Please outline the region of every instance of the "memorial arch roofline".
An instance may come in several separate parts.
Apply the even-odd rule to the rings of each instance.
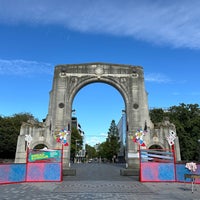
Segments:
[[[63,77],[61,78],[68,77],[74,77],[72,76],[81,77],[87,76],[104,77],[108,77],[106,76],[113,77],[129,77],[136,78],[139,76],[143,76],[143,68],[140,66],[134,66],[121,64],[99,63],[87,63],[83,64],[75,64],[57,65],[55,68],[55,74],[59,77]]]

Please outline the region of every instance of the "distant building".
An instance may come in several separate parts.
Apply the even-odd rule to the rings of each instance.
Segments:
[[[81,126],[78,122],[77,117],[72,117],[72,123],[71,121],[72,127],[73,129],[73,127],[76,128],[79,132],[79,133],[83,138],[84,136],[84,131],[82,131]]]
[[[118,157],[119,161],[123,161],[125,157],[125,146],[126,130],[126,113],[124,112],[123,111],[122,116],[119,121],[117,125],[118,130],[119,134],[120,149],[118,155]]]

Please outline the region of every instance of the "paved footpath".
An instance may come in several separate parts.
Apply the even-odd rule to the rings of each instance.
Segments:
[[[63,182],[50,182],[30,183],[12,184],[0,185],[0,200],[42,200],[40,199],[57,200],[63,199],[72,200],[94,200],[98,199],[115,200],[156,200],[160,199],[165,200],[200,200],[200,185],[195,185],[195,191],[192,193],[190,184],[178,183],[143,183],[139,182],[137,177],[125,177],[119,175],[120,166],[118,164],[117,166],[106,164],[77,164],[72,166],[72,168],[76,168],[77,172],[77,176],[72,177],[64,177]]]

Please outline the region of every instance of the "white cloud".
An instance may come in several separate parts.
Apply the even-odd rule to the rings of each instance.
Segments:
[[[47,25],[54,24],[64,26],[70,29],[83,32],[100,33],[104,33],[121,36],[129,36],[133,38],[150,42],[156,44],[161,44],[170,45],[174,47],[184,47],[198,49],[200,48],[200,25],[199,21],[200,15],[199,9],[200,5],[200,1],[196,0],[184,0],[180,1],[176,0],[172,1],[152,0],[128,0],[124,2],[123,0],[104,0],[98,1],[84,0],[42,0],[31,0],[27,1],[23,0],[15,0],[15,4],[12,0],[0,0],[0,23],[20,24],[24,23],[28,24]]]
[[[145,77],[145,81],[149,82],[164,83],[168,83],[172,81],[164,75],[159,73],[148,73],[150,74],[146,74]]]
[[[101,143],[105,141],[106,141],[107,134],[103,133],[102,133],[98,136],[90,136],[88,135],[86,139],[85,143],[90,145],[93,146],[99,143]]]
[[[91,137],[86,140],[86,144],[90,144],[88,145],[93,146],[97,144],[102,142],[99,137]]]
[[[102,133],[101,132],[100,137],[102,137],[106,138],[108,135],[108,133]]]
[[[21,75],[21,76],[25,75],[29,75],[31,76],[41,74],[48,74],[52,75],[54,69],[52,65],[48,63],[37,62],[35,61],[17,60],[6,60],[0,59],[0,75]]]

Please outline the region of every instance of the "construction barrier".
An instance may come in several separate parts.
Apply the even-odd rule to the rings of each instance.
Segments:
[[[188,182],[195,181],[195,183],[200,183],[200,164],[195,164],[196,166],[196,170],[192,171],[187,168],[186,167],[186,163],[175,163],[175,155],[173,150],[153,149],[140,149],[140,154],[139,152],[140,160],[140,181],[143,182]],[[191,179],[195,174],[195,180]]]
[[[25,182],[26,178],[26,165],[25,163],[23,164],[1,164],[0,167],[0,184],[15,183]]]
[[[1,164],[0,167],[0,184],[16,183],[29,182],[41,182],[58,181],[62,181],[62,150],[52,150],[47,149],[43,150],[28,150],[27,153],[27,159],[26,163],[16,164]]]
[[[175,171],[174,156],[173,152],[169,150],[156,149],[141,149],[140,152],[140,181],[144,182],[147,181],[153,181],[157,182],[166,181],[174,181],[176,180]]]

